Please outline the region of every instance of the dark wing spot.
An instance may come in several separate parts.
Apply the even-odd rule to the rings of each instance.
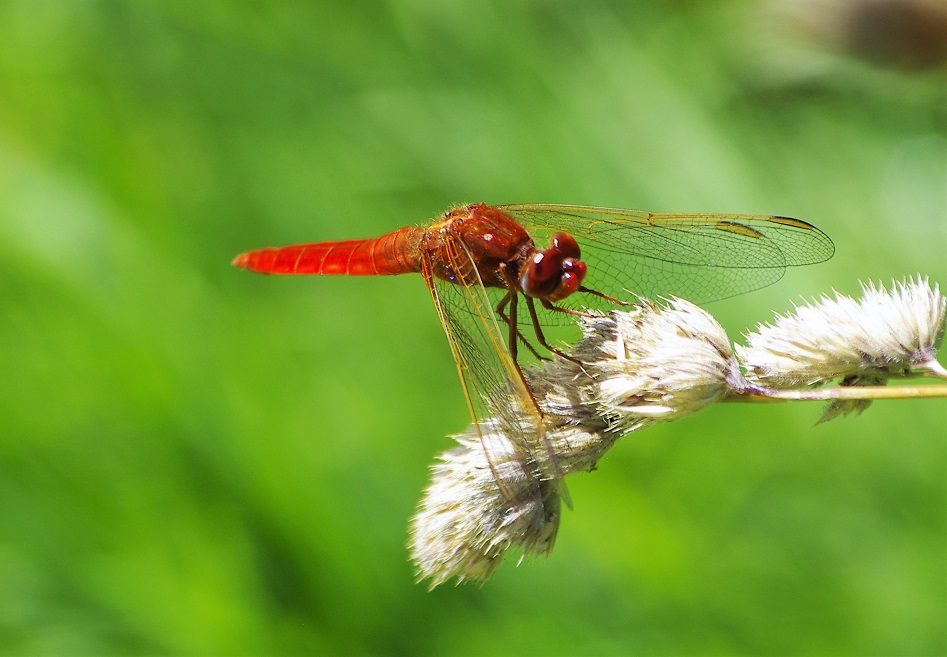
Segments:
[[[757,239],[764,238],[763,234],[751,227],[737,222],[726,220],[721,220],[716,223],[715,228],[721,230],[729,232],[746,237]]]

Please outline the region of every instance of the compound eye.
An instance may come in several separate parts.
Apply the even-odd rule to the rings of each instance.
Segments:
[[[536,298],[544,298],[555,289],[559,282],[562,270],[562,259],[560,255],[551,249],[535,253],[522,272],[520,283],[523,292],[529,296]]]
[[[551,254],[548,252],[539,252],[535,254],[530,263],[530,276],[535,282],[544,283],[558,276],[561,269],[562,260],[556,253]]]
[[[546,297],[551,301],[559,301],[571,295],[579,289],[584,279],[587,269],[585,263],[578,260],[568,259],[563,262],[562,273],[558,284],[555,290]]]
[[[581,259],[580,247],[574,238],[570,234],[560,232],[552,235],[552,248],[556,250],[561,254],[563,258],[568,258]]]

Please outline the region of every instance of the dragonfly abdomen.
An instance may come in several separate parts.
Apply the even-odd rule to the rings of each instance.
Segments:
[[[371,239],[303,244],[284,247],[270,247],[240,254],[233,261],[232,265],[260,273],[295,275],[389,275],[421,271],[418,246],[425,231],[416,227],[404,227],[383,236]]]

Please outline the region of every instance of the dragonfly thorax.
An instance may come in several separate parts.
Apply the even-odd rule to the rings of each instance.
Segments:
[[[444,237],[427,247],[442,251],[434,262],[452,262],[453,267],[440,266],[435,268],[434,275],[452,282],[466,284],[475,268],[484,286],[512,289],[533,298],[549,301],[560,301],[580,289],[586,273],[586,265],[582,261],[579,246],[572,236],[563,232],[555,233],[548,248],[539,250],[528,232],[515,220],[498,208],[478,203],[449,212],[438,226]],[[450,256],[452,238],[462,242],[470,260]]]

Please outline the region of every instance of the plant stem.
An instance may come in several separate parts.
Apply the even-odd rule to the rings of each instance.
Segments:
[[[838,386],[827,388],[804,390],[789,390],[762,388],[750,388],[743,391],[733,391],[721,400],[728,402],[743,402],[760,403],[786,401],[866,400],[918,398],[947,398],[947,385],[935,385],[922,386]]]

